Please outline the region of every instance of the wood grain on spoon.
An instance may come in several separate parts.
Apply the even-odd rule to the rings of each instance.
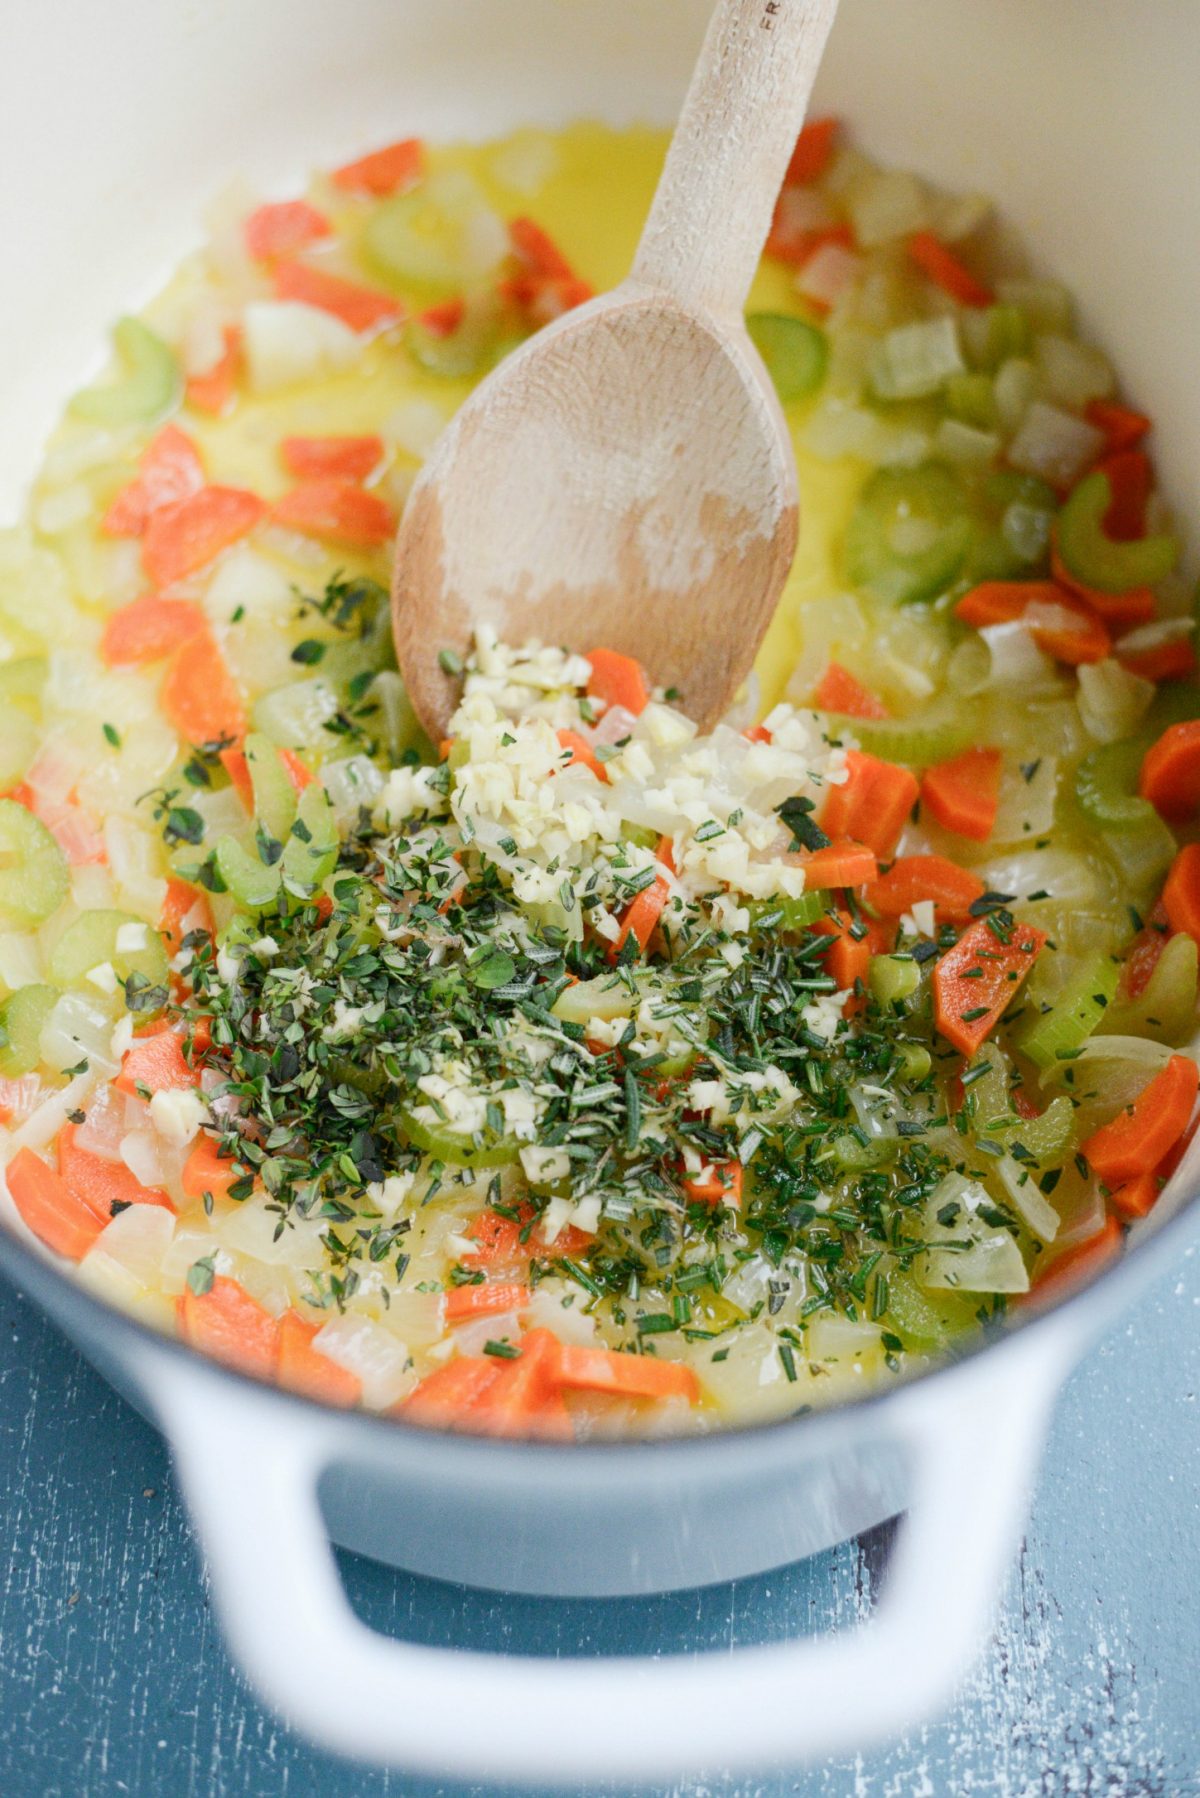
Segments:
[[[583,651],[602,644],[637,657],[705,729],[721,716],[752,664],[792,561],[798,521],[794,460],[784,419],[769,378],[744,329],[743,308],[836,6],[836,0],[721,0],[710,24],[630,277],[611,293],[570,312],[521,346],[473,393],[439,440],[413,488],[398,532],[393,587],[393,622],[399,663],[413,703],[434,742],[444,736],[459,688],[438,661],[446,647],[463,655],[480,623],[513,643],[535,638]]]

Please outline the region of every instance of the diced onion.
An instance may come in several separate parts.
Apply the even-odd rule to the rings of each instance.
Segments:
[[[1034,357],[1047,395],[1054,402],[1073,411],[1083,411],[1091,401],[1111,395],[1115,385],[1112,367],[1102,353],[1091,347],[1056,333],[1045,333],[1034,338]]]
[[[906,236],[928,227],[931,221],[930,200],[924,185],[913,174],[897,170],[882,170],[874,172],[855,183],[847,196],[847,203],[858,241],[865,249]]]
[[[1132,735],[1152,702],[1156,691],[1154,683],[1143,679],[1127,670],[1115,658],[1107,658],[1099,662],[1080,666],[1078,670],[1078,705],[1081,718],[1090,735],[1100,743],[1111,743]]]
[[[862,273],[863,259],[845,246],[829,243],[822,246],[807,259],[795,278],[795,287],[799,296],[831,309],[852,289]]]
[[[350,327],[331,314],[299,301],[254,301],[244,309],[244,352],[249,385],[257,393],[266,393],[301,382],[323,378],[354,365],[361,353],[363,343]]]
[[[1032,1173],[1006,1153],[997,1164],[997,1171],[1017,1210],[1032,1232],[1045,1242],[1052,1242],[1058,1234],[1061,1221],[1057,1213],[1042,1194]]]
[[[1008,449],[1008,460],[1014,468],[1036,476],[1057,487],[1069,487],[1096,459],[1104,445],[1104,435],[1093,426],[1058,407],[1035,399],[1028,409]]]
[[[871,384],[877,395],[886,400],[914,399],[937,393],[949,376],[964,370],[956,320],[948,315],[903,326],[887,333],[871,366]]]
[[[395,1404],[416,1383],[407,1346],[389,1330],[360,1315],[347,1314],[330,1319],[313,1339],[312,1347],[361,1379],[364,1404],[376,1410]]]

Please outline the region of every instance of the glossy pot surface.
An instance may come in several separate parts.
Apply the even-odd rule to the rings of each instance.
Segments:
[[[265,1694],[297,1725],[341,1750],[436,1772],[564,1785],[583,1777],[675,1778],[684,1768],[759,1765],[862,1746],[942,1703],[977,1646],[1021,1522],[1049,1406],[1071,1362],[1137,1286],[1196,1233],[1181,1203],[1197,1186],[1193,1155],[1130,1255],[1090,1291],[952,1367],[839,1411],[697,1441],[558,1448],[445,1438],[319,1408],[223,1371],[108,1311],[0,1229],[0,1262],[171,1439],[233,1648]],[[106,322],[153,289],[195,238],[206,197],[239,172],[267,192],[292,190],[308,168],[400,134],[483,136],[528,121],[672,119],[706,20],[704,0],[340,0],[212,0],[204,9],[158,0],[18,0],[9,13],[0,228],[3,241],[0,508],[12,510],[58,406],[97,361]],[[1040,260],[1080,293],[1086,330],[1115,356],[1131,394],[1154,415],[1163,485],[1185,518],[1199,510],[1200,386],[1192,353],[1200,245],[1193,95],[1200,89],[1200,39],[1191,0],[861,0],[843,0],[817,102],[849,117],[867,149],[955,185],[996,193]],[[877,1618],[853,1636],[691,1660],[548,1663],[413,1648],[374,1637],[351,1616],[337,1583],[327,1537],[422,1573],[537,1593],[631,1593],[723,1580],[813,1553],[908,1506],[912,1509]],[[472,1728],[461,1726],[461,1692],[471,1691]]]

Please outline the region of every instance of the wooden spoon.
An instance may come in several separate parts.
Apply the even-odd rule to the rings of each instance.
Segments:
[[[515,644],[534,638],[582,651],[606,645],[639,659],[656,682],[679,689],[681,703],[703,729],[716,723],[750,668],[792,561],[798,518],[795,468],[787,428],[769,378],[744,329],[743,308],[832,20],[837,0],[721,0],[712,18],[629,278],[611,292],[566,314],[512,353],[474,392],[439,439],[412,490],[397,534],[392,620],[400,668],[415,707],[433,742],[444,737],[460,688],[439,652],[464,654],[481,623]]]

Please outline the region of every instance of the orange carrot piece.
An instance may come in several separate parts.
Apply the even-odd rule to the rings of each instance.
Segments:
[[[1098,1272],[1120,1253],[1123,1236],[1122,1227],[1116,1218],[1109,1216],[1093,1236],[1072,1246],[1057,1256],[1043,1272],[1035,1274],[1031,1291],[1024,1302],[1060,1293],[1081,1284]]]
[[[254,806],[253,787],[247,757],[241,748],[232,747],[221,750],[219,759],[240,799],[248,812],[253,813]]]
[[[435,338],[444,339],[454,334],[462,324],[466,310],[465,301],[460,297],[455,297],[428,307],[417,315],[418,321],[425,331]]]
[[[921,788],[915,775],[908,769],[860,750],[849,750],[846,757],[847,781],[829,786],[819,820],[822,829],[833,838],[848,837],[867,847],[882,859],[891,856]]]
[[[1051,530],[1051,571],[1054,581],[1086,602],[1113,631],[1120,631],[1150,621],[1156,614],[1156,598],[1151,587],[1137,587],[1120,594],[1113,594],[1089,587],[1072,575],[1058,552],[1056,534]]]
[[[972,1055],[981,1045],[1016,995],[1047,939],[1044,932],[1024,923],[1001,924],[997,914],[973,923],[935,964],[933,975],[936,1028],[963,1055]]]
[[[331,179],[334,185],[345,191],[381,197],[412,187],[423,174],[423,145],[420,139],[410,138],[395,142],[339,167],[332,172]]]
[[[139,475],[115,496],[102,520],[101,529],[109,535],[141,536],[151,514],[200,490],[205,484],[204,468],[195,444],[182,430],[172,424],[164,427],[151,441],[139,456]]]
[[[211,631],[205,630],[194,635],[176,652],[160,693],[160,707],[185,740],[194,744],[237,741],[245,734],[246,722],[243,704],[226,661]]]
[[[198,1294],[186,1287],[177,1302],[177,1317],[180,1336],[193,1347],[239,1370],[272,1379],[276,1378],[280,1350],[280,1321],[249,1295],[235,1279],[217,1275],[206,1293]]]
[[[1151,420],[1141,413],[1112,401],[1095,399],[1085,407],[1085,416],[1090,423],[1103,432],[1106,438],[1106,455],[1137,447],[1151,430]]]
[[[947,761],[927,768],[919,787],[924,808],[943,828],[975,841],[986,842],[992,833],[997,815],[1002,764],[1001,751],[984,748],[973,748]]]
[[[699,1380],[691,1366],[650,1356],[576,1344],[560,1344],[557,1377],[563,1387],[607,1392],[630,1397],[659,1398],[684,1397],[692,1404],[700,1398]]]
[[[920,854],[901,858],[865,890],[864,897],[869,906],[884,917],[898,918],[920,901],[933,900],[935,917],[939,922],[966,919],[972,905],[984,895],[985,885],[976,875],[940,855]]]
[[[240,359],[242,334],[239,326],[227,324],[222,331],[223,350],[217,359],[208,369],[188,377],[186,384],[186,401],[189,406],[208,415],[219,416],[227,409],[234,395]]]
[[[93,1244],[105,1225],[100,1217],[73,1193],[65,1181],[29,1148],[21,1148],[8,1165],[5,1176],[10,1195],[23,1221],[40,1240],[57,1253],[73,1261],[80,1261]]]
[[[215,923],[208,897],[202,890],[173,877],[168,879],[165,899],[159,927],[169,953],[173,957],[181,951],[184,938],[193,929],[215,934]]]
[[[852,251],[857,247],[853,227],[847,222],[816,228],[801,222],[803,213],[798,217],[791,203],[789,186],[785,185],[781,191],[773,215],[771,227],[765,247],[765,254],[800,270],[823,248],[831,245]],[[810,298],[807,303],[811,306],[819,304]]]
[[[834,841],[829,845],[798,857],[798,864],[804,868],[806,890],[817,890],[864,885],[877,877],[878,861],[874,851],[851,839],[843,838]]]
[[[566,258],[544,229],[528,217],[521,216],[510,220],[508,228],[511,244],[518,257],[533,274],[552,280],[573,278],[575,272]]]
[[[1200,945],[1200,844],[1193,843],[1185,846],[1178,852],[1168,873],[1162,896],[1162,906],[1171,931],[1187,933]],[[1155,931],[1142,956],[1149,962],[1149,969],[1141,980],[1141,989],[1145,986],[1167,940],[1167,933]]]
[[[1155,1172],[1138,1176],[1111,1191],[1109,1201],[1113,1209],[1121,1218],[1131,1221],[1148,1215],[1157,1201],[1162,1189],[1163,1181]]]
[[[148,593],[118,609],[106,621],[100,644],[100,656],[109,667],[138,665],[165,659],[200,632],[207,629],[206,615],[199,606],[190,601],[165,599],[156,594]]]
[[[562,764],[569,767],[575,761],[589,768],[598,780],[607,784],[608,778],[604,764],[598,759],[592,746],[580,733],[567,729],[560,729],[557,733],[558,741],[563,750],[569,752],[568,758]]]
[[[1174,1054],[1133,1103],[1125,1107],[1116,1117],[1096,1131],[1081,1145],[1081,1151],[1096,1175],[1111,1189],[1154,1171],[1184,1133],[1190,1121],[1200,1079],[1200,1070],[1190,1057]]]
[[[1132,448],[1109,454],[1097,466],[1108,476],[1112,496],[1111,503],[1103,521],[1105,535],[1116,541],[1133,541],[1146,535],[1146,511],[1153,484],[1153,473],[1149,459],[1141,449]]]
[[[907,248],[910,259],[928,278],[959,304],[966,307],[987,307],[993,303],[994,296],[991,290],[971,273],[952,250],[931,231],[922,230],[909,237]]]
[[[385,448],[382,438],[376,434],[313,437],[295,436],[284,437],[280,445],[281,457],[289,472],[302,479],[337,477],[356,482],[363,482],[383,459]]]
[[[295,791],[299,794],[316,781],[316,776],[299,754],[288,748],[280,748],[278,752],[285,771]]]
[[[279,1319],[277,1376],[280,1386],[322,1402],[343,1407],[353,1407],[361,1401],[362,1387],[360,1378],[312,1346],[313,1339],[320,1326],[309,1322],[294,1311],[288,1311]]]
[[[839,663],[831,662],[813,693],[811,703],[817,709],[862,719],[879,720],[889,718],[888,710],[878,698]]]
[[[1190,720],[1168,727],[1143,757],[1138,792],[1153,804],[1164,819],[1181,823],[1194,816],[1200,807],[1200,720]]]
[[[474,1251],[463,1256],[464,1264],[486,1268],[493,1274],[524,1271],[535,1254],[571,1257],[585,1250],[593,1238],[588,1234],[569,1224],[559,1231],[552,1244],[546,1242],[539,1228],[535,1228],[526,1235],[526,1229],[535,1215],[533,1206],[521,1204],[514,1216],[507,1216],[486,1206],[470,1223],[464,1233],[477,1245]]]
[[[558,1377],[560,1343],[548,1329],[533,1329],[520,1338],[520,1357],[501,1361],[501,1378],[484,1392],[470,1410],[469,1427],[500,1436],[534,1436],[547,1439],[571,1441],[574,1434]]]
[[[243,237],[247,250],[254,259],[267,261],[284,256],[291,256],[315,242],[332,235],[333,227],[328,218],[305,199],[285,202],[265,203],[248,215],[243,224]]]
[[[669,882],[665,875],[659,875],[651,884],[636,895],[626,910],[617,939],[610,944],[607,950],[607,959],[613,963],[617,962],[626,943],[632,935],[644,954],[670,896]],[[656,859],[669,875],[675,872],[671,838],[661,837],[657,846]]]
[[[444,1304],[444,1317],[448,1325],[470,1319],[527,1309],[532,1294],[528,1285],[512,1282],[486,1282],[482,1284],[466,1285],[453,1288],[446,1293]]]
[[[155,588],[167,587],[193,574],[253,529],[266,513],[264,502],[256,495],[243,489],[221,486],[206,486],[185,498],[155,511],[149,518],[142,542],[142,567]]]
[[[650,690],[643,670],[636,660],[609,649],[597,648],[587,653],[590,671],[587,687],[589,697],[600,700],[607,706],[619,706],[638,716],[650,701]]]
[[[1171,680],[1179,681],[1195,679],[1198,668],[1196,651],[1190,636],[1171,640],[1149,648],[1133,651],[1123,651],[1119,642],[1115,647],[1117,659],[1127,671],[1155,683]]]
[[[737,1159],[712,1164],[702,1177],[691,1178],[685,1176],[682,1181],[683,1191],[690,1202],[713,1204],[723,1203],[735,1208],[740,1205],[743,1187],[743,1166]]]
[[[59,1173],[73,1194],[104,1223],[110,1221],[116,1210],[132,1204],[148,1204],[175,1211],[165,1191],[145,1186],[123,1162],[114,1162],[79,1146],[77,1128],[68,1122],[61,1130],[57,1141]]]
[[[380,496],[348,480],[326,478],[306,481],[291,489],[272,508],[273,521],[336,545],[367,548],[388,542],[395,533],[397,518],[395,510]]]
[[[193,1089],[199,1085],[199,1074],[184,1057],[179,1036],[170,1030],[161,1030],[137,1040],[123,1055],[121,1071],[112,1083],[116,1090],[129,1096],[142,1096],[139,1089],[143,1088],[151,1094],[161,1091]]]
[[[744,728],[742,736],[750,743],[765,743],[769,744],[772,740],[772,734],[762,723]]]
[[[394,296],[301,263],[285,260],[278,263],[274,272],[274,287],[277,298],[297,301],[330,313],[358,333],[372,332],[401,321],[404,315],[404,308]]]
[[[424,1377],[408,1396],[393,1407],[390,1414],[426,1427],[448,1429],[463,1427],[473,1410],[499,1381],[502,1371],[502,1360],[488,1356],[459,1356]]]
[[[798,136],[784,179],[785,185],[804,185],[818,180],[826,171],[832,159],[841,122],[836,117],[825,116],[805,122]]]
[[[249,1170],[233,1158],[223,1154],[216,1139],[202,1131],[195,1139],[185,1162],[182,1175],[183,1192],[190,1198],[200,1198],[209,1192],[214,1198],[228,1196],[230,1187],[246,1176]]]
[[[1104,659],[1111,651],[1111,638],[1103,619],[1079,597],[1051,581],[993,581],[979,584],[960,599],[953,609],[960,620],[977,628],[1020,620],[1031,612],[1030,634],[1039,648],[1064,664],[1075,666]],[[1061,621],[1037,623],[1039,612],[1052,618],[1057,614]]]

